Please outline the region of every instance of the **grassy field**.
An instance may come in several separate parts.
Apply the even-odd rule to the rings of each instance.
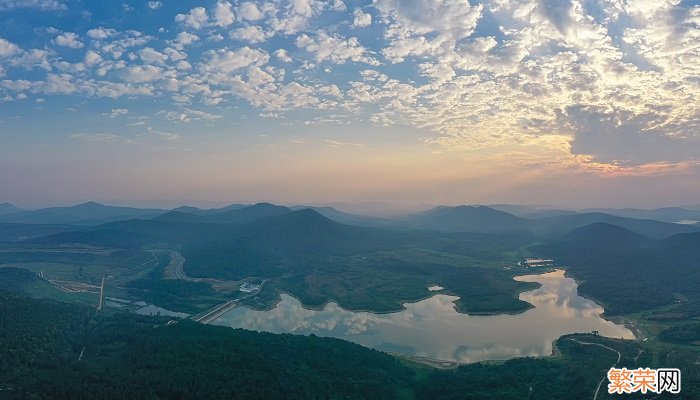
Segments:
[[[0,251],[0,265],[12,266],[25,268],[44,275],[45,279],[83,282],[94,284],[99,284],[103,276],[108,275],[111,281],[120,284],[137,279],[145,275],[158,261],[157,257],[152,253],[141,251],[101,248],[69,248],[53,246],[44,246],[40,248],[28,247],[5,248]]]

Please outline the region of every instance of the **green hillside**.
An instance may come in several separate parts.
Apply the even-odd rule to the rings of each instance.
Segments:
[[[650,347],[643,343],[608,339],[590,335],[568,335],[557,340],[558,355],[554,357],[513,359],[507,362],[470,364],[451,370],[438,370],[400,360],[389,355],[338,339],[262,333],[203,325],[186,321],[168,323],[168,319],[113,312],[96,315],[88,307],[44,300],[33,300],[17,295],[0,292],[0,399],[189,399],[193,398],[220,399],[468,399],[590,399],[607,370],[616,360],[615,350],[621,353],[620,364],[628,367],[672,365],[683,369],[683,398],[696,398],[700,393],[696,352],[680,348]],[[603,388],[599,398],[608,398]]]
[[[653,241],[632,232],[613,225],[598,224],[576,230],[561,240],[530,249],[541,256],[553,257],[569,268],[569,272],[580,281],[579,292],[601,302],[609,315],[634,312],[664,305],[672,304],[676,301],[700,301],[700,293],[697,289],[700,285],[700,233],[681,234],[657,241]]]

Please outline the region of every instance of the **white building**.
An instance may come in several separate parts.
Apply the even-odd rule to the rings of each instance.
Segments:
[[[252,284],[247,282],[245,282],[239,288],[241,292],[250,293],[259,290],[261,286],[256,284]]]
[[[527,258],[517,263],[519,266],[527,268],[544,267],[554,267],[554,259],[531,258]]]

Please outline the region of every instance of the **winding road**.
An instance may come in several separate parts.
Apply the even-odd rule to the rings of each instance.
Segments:
[[[614,352],[617,354],[617,359],[615,363],[610,367],[615,367],[619,363],[621,359],[621,353],[617,350],[605,345],[599,343],[585,342],[580,341],[574,338],[569,339],[582,345],[592,345],[601,347]],[[603,383],[607,377],[607,373],[606,376],[601,379],[598,385],[594,394],[593,400],[597,400],[598,394]]]
[[[185,259],[180,252],[172,250],[167,251],[170,258],[170,262],[166,267],[164,274],[166,278],[177,279],[195,282],[202,281],[198,278],[194,278],[187,276],[184,270]]]

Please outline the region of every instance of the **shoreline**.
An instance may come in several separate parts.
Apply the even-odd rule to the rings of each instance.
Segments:
[[[403,302],[401,310],[377,312],[368,310],[357,310],[344,308],[334,300],[329,300],[320,305],[307,306],[299,299],[287,291],[279,290],[277,299],[273,304],[263,309],[254,308],[248,305],[241,304],[238,306],[243,306],[255,311],[265,312],[276,308],[283,300],[282,293],[297,301],[303,309],[314,311],[323,311],[332,303],[344,312],[359,313],[368,313],[377,315],[397,313],[407,310],[406,305],[416,303],[439,295],[443,295],[456,298],[452,301],[456,313],[478,317],[483,316],[506,315],[516,315],[537,307],[528,302],[530,306],[526,311],[512,313],[508,312],[496,313],[463,313],[458,310],[456,301],[460,298],[449,292],[442,290],[417,300]],[[603,306],[595,300],[581,295],[578,291],[579,280],[567,275],[567,268],[558,268],[533,274],[515,275],[513,279],[520,282],[536,283],[537,287],[519,293],[518,297],[523,293],[539,289],[543,284],[542,282],[522,281],[515,278],[529,276],[540,276],[551,273],[561,271],[564,278],[572,279],[577,285],[576,294],[585,299],[591,301],[600,306],[604,311],[597,316],[616,325],[623,325],[635,338],[623,340],[641,340],[641,333],[631,320],[620,317],[609,318],[605,315]],[[400,359],[438,369],[453,369],[463,365],[468,365],[478,363],[486,363],[503,362],[513,359],[533,356],[523,356],[500,360],[483,360],[466,363],[450,360],[444,360],[428,357],[389,351],[385,351],[385,353]],[[558,341],[563,337],[573,334],[585,334],[588,332],[574,332],[563,334],[551,342],[551,353],[533,357],[538,358],[556,357],[561,354],[557,346]],[[616,340],[616,337],[609,337]]]
[[[515,293],[513,297],[526,303],[527,307],[518,311],[484,312],[471,312],[461,309],[457,301],[461,299],[460,295],[450,291],[446,288],[436,291],[429,291],[428,287],[436,284],[432,283],[427,284],[426,289],[428,291],[427,295],[413,299],[398,299],[402,306],[395,309],[377,311],[377,310],[357,308],[357,309],[343,307],[336,299],[329,299],[323,303],[318,305],[312,305],[306,304],[295,295],[285,290],[277,289],[277,297],[275,301],[268,306],[259,308],[243,304],[242,306],[247,307],[255,311],[270,311],[276,307],[282,300],[281,295],[285,294],[297,300],[304,309],[314,311],[323,311],[331,302],[344,311],[358,313],[370,313],[379,315],[397,313],[407,310],[406,304],[415,304],[439,295],[454,297],[457,298],[452,301],[455,311],[460,314],[475,316],[519,315],[536,307],[532,304],[519,299],[521,294],[539,289],[543,285],[539,282],[529,282],[516,280],[515,277],[521,276],[540,275],[551,272],[556,271],[556,269],[546,271],[539,274],[515,275],[512,279],[518,282],[535,284],[536,287],[524,289]]]
[[[574,280],[577,286],[577,294],[581,297],[589,300],[601,306],[603,312],[597,316],[603,319],[614,324],[623,326],[631,332],[635,339],[623,339],[627,340],[644,341],[647,337],[632,319],[621,316],[609,316],[605,314],[605,303],[594,298],[579,293],[579,288],[582,281],[570,275],[568,268],[561,268],[564,272],[564,277]]]

